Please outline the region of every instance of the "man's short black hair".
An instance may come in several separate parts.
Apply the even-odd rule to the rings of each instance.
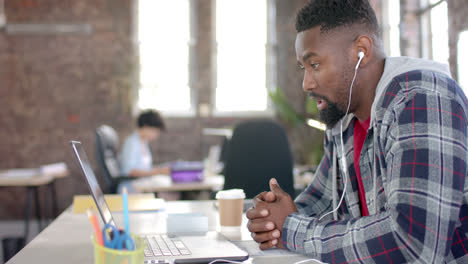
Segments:
[[[368,0],[310,0],[298,13],[296,19],[296,29],[298,33],[312,28],[316,26],[320,26],[322,32],[327,32],[337,28],[349,26],[356,24],[360,24],[366,26],[367,30],[375,34],[375,36],[379,36],[379,27],[375,13]]]
[[[161,116],[157,111],[153,110],[145,110],[138,116],[137,123],[138,127],[141,128],[146,126],[151,127],[158,128],[163,131],[165,130],[165,125],[163,120]]]

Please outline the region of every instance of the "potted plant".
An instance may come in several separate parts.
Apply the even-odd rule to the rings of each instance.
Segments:
[[[314,166],[318,165],[323,155],[323,151],[324,125],[318,121],[318,110],[315,102],[307,97],[305,104],[305,113],[300,113],[295,110],[288,101],[281,89],[278,88],[274,91],[270,91],[269,96],[274,104],[278,115],[282,123],[284,123],[289,133],[290,138],[296,162],[310,166]]]

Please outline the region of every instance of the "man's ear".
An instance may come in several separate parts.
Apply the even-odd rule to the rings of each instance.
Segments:
[[[360,67],[365,67],[373,56],[374,51],[373,46],[373,41],[370,37],[365,35],[361,35],[355,40],[354,45],[353,51],[356,55],[356,63],[359,58],[358,55],[359,52],[363,52],[364,56],[362,60],[361,59]]]

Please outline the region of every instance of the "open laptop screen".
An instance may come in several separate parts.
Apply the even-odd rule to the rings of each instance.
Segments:
[[[104,195],[98,183],[95,175],[92,169],[89,161],[81,143],[82,142],[76,141],[70,141],[78,161],[81,167],[91,193],[96,204],[100,214],[106,225],[107,224],[111,224],[115,226],[115,223],[112,216],[108,206],[104,198]]]

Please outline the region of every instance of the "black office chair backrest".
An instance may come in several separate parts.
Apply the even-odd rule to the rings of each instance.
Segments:
[[[244,121],[235,127],[229,143],[224,170],[225,182],[224,189],[239,188],[244,189],[247,198],[252,198],[261,192],[269,190],[269,179],[273,177],[277,179],[282,189],[288,193],[294,198],[293,167],[293,163],[289,143],[283,128],[273,121],[268,120]]]
[[[227,159],[227,156],[229,144],[229,140],[228,137],[223,137],[223,140],[221,146],[221,150],[219,158],[219,162],[222,162],[224,165]]]
[[[121,177],[120,171],[120,167],[118,159],[118,144],[119,140],[116,131],[111,127],[107,125],[100,125],[96,130],[96,148],[98,161],[101,170],[102,178],[104,184],[103,188],[105,193],[116,193],[118,178]]]

